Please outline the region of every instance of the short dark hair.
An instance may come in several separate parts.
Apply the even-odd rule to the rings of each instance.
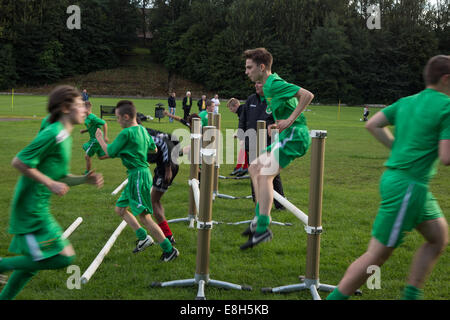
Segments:
[[[120,116],[124,116],[126,113],[131,119],[135,119],[137,113],[136,108],[133,103],[132,101],[126,100],[122,100],[118,102],[114,110],[114,113],[117,109]]]
[[[438,55],[429,59],[424,69],[424,80],[426,85],[434,85],[438,83],[443,75],[450,74],[450,56],[446,55]]]
[[[207,106],[214,105],[214,102],[213,101],[208,99],[205,104]]]
[[[244,58],[246,59],[250,59],[252,60],[258,65],[264,64],[266,67],[266,69],[270,71],[272,66],[273,60],[273,58],[270,52],[264,48],[258,48],[254,49],[250,49],[245,51],[244,54]]]
[[[74,103],[77,97],[81,97],[81,93],[75,88],[71,86],[67,85],[61,85],[53,89],[49,96],[48,101],[47,109],[50,114],[49,122],[53,123],[59,120],[62,114],[65,107],[70,107],[70,105]]]

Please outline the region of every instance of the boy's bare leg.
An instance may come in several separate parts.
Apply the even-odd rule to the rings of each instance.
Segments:
[[[408,284],[418,288],[422,288],[426,278],[433,268],[441,254],[444,252],[448,242],[448,226],[445,218],[440,218],[422,222],[416,229],[423,235],[426,241],[418,250],[413,260],[410,271],[408,282]]]
[[[141,222],[147,229],[151,235],[155,238],[158,243],[162,243],[166,238],[166,237],[159,226],[154,222],[150,214],[142,213],[139,216]]]
[[[87,154],[85,157],[86,161],[86,172],[89,172],[91,169],[92,164],[91,157],[90,158]]]
[[[115,210],[118,215],[125,221],[126,221],[129,226],[135,231],[136,231],[141,228],[141,226],[135,216],[132,215],[126,208],[120,207],[115,207]]]
[[[351,295],[366,282],[370,275],[367,271],[368,267],[372,265],[382,266],[392,253],[394,248],[387,247],[374,238],[372,238],[369,244],[367,251],[349,266],[344,276],[338,285],[339,291],[343,294],[349,296]]]
[[[158,224],[166,220],[164,209],[160,200],[164,194],[163,192],[158,191],[153,188],[151,192],[151,196],[153,212],[155,218]]]

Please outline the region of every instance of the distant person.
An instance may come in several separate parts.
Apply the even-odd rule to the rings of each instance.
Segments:
[[[192,105],[191,91],[187,91],[185,96],[182,101],[182,106],[184,113],[183,119],[186,121],[188,120],[188,116],[189,116]]]
[[[232,176],[236,175],[238,176],[242,176],[248,173],[248,161],[247,154],[245,151],[245,144],[244,140],[239,140],[239,149],[236,167],[233,170],[230,174]],[[227,106],[230,111],[237,114],[238,118],[240,118],[244,107],[243,105],[240,105],[240,101],[236,98],[232,98],[227,102]],[[235,133],[234,137],[237,138],[237,133]]]
[[[81,134],[88,132],[90,137],[89,141],[85,143],[82,147],[85,152],[86,168],[85,174],[91,171],[92,162],[91,158],[97,154],[98,158],[102,160],[107,158],[104,153],[95,136],[97,128],[103,128],[104,138],[105,142],[109,142],[108,135],[108,127],[106,121],[97,117],[96,115],[92,113],[92,105],[88,100],[85,103],[86,106],[87,116],[84,122],[86,127],[86,129],[80,131]]]
[[[198,115],[201,119],[202,125],[202,127],[208,126],[208,113],[212,113],[214,110],[214,103],[210,100],[206,100],[205,106],[206,104],[206,109],[199,113]]]
[[[380,182],[381,203],[372,228],[372,236],[367,251],[349,266],[342,279],[332,293],[328,295],[327,300],[347,300],[359,287],[365,283],[370,275],[367,271],[369,266],[381,267],[401,244],[408,233],[415,229],[424,237],[425,242],[416,253],[413,260],[406,286],[403,291],[402,299],[407,300],[421,299],[423,286],[427,277],[446,248],[448,241],[448,224],[437,201],[429,191],[429,181],[436,172],[437,159],[445,166],[450,165],[450,56],[441,55],[431,58],[427,63],[424,70],[425,89],[417,94],[402,98],[374,115],[365,126],[375,138],[390,150],[390,156],[385,164],[387,168],[382,175]],[[394,137],[386,126],[395,125]]]
[[[200,100],[198,100],[197,105],[199,109],[199,113],[205,110],[206,110],[206,95],[202,95]]]
[[[216,114],[220,112],[219,111],[220,102],[218,94],[215,94],[214,98],[210,100],[213,101],[214,105],[214,111],[212,111]]]
[[[366,106],[364,107],[363,116],[363,120],[364,122],[368,121],[368,117],[370,112],[368,106]]]
[[[176,93],[174,92],[172,92],[169,97],[168,100],[169,113],[173,115],[175,115],[176,107]],[[169,118],[169,122],[172,123],[173,121],[173,119],[171,118]]]
[[[82,94],[82,100],[85,101],[89,101],[89,96],[86,89],[83,89]]]

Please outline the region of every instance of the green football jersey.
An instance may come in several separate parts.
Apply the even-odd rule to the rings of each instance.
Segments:
[[[48,115],[41,121],[41,125],[39,131],[42,131],[43,130],[50,125],[49,118],[50,118],[50,114]]]
[[[265,99],[267,103],[266,113],[272,113],[274,120],[281,120],[289,118],[289,117],[298,105],[298,99],[294,96],[301,88],[293,84],[287,82],[274,73],[269,76],[264,85],[263,88]],[[293,125],[306,125],[306,119],[302,112],[298,118],[294,121]]]
[[[85,122],[85,124],[87,129],[90,136],[90,140],[96,140],[96,133],[97,129],[102,127],[105,123],[105,121],[97,117],[95,114],[91,113],[86,117]]]
[[[123,129],[112,143],[107,146],[107,151],[110,158],[120,157],[124,166],[128,169],[141,168],[146,168],[149,166],[147,160],[147,154],[149,150],[155,150],[156,148],[154,141],[145,128],[140,125],[126,128]]]
[[[199,113],[199,117],[201,118],[202,126],[208,126],[208,111],[204,110]]]
[[[43,130],[39,132],[32,142],[17,154],[17,158],[26,165],[31,168],[35,168],[45,175],[54,180],[59,180],[64,177],[69,173],[69,168],[71,155],[72,139],[69,133],[65,130],[64,125],[60,121],[50,124]],[[11,209],[11,215],[9,232],[13,234],[23,234],[32,232],[41,228],[43,224],[53,221],[50,215],[49,202],[51,191],[45,186],[25,176],[21,176],[16,186]]]
[[[382,110],[391,125],[395,125],[395,137],[390,156],[385,164],[386,167],[396,169],[405,170],[409,175],[422,182],[427,183],[434,174],[439,150],[439,140],[450,139],[450,98],[444,94],[432,89],[425,89],[417,94],[403,98]]]

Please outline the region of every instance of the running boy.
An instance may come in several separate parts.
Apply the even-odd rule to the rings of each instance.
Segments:
[[[270,212],[273,200],[273,179],[279,174],[281,169],[286,167],[295,159],[304,155],[310,146],[311,140],[305,118],[302,113],[312,100],[314,95],[304,88],[288,83],[271,71],[273,59],[271,54],[265,48],[259,48],[244,51],[246,74],[253,82],[261,82],[267,105],[266,113],[272,113],[275,123],[267,127],[270,134],[272,129],[279,129],[279,137],[274,139],[271,145],[251,163],[249,170],[253,185],[255,189],[256,206],[255,211],[256,216],[242,235],[249,235],[249,240],[241,246],[242,251],[263,242],[270,241],[273,236],[271,231],[268,227],[270,223]]]
[[[97,128],[103,127],[104,137],[105,142],[108,142],[107,128],[107,123],[103,120],[99,118],[94,114],[92,112],[92,104],[88,101],[85,102],[87,112],[87,116],[85,121],[86,129],[80,131],[81,134],[88,132],[90,136],[90,140],[82,146],[84,151],[86,152],[85,156],[86,162],[86,173],[92,170],[91,169],[92,162],[91,157],[97,154],[98,158],[102,160],[107,158],[104,152],[98,142],[95,135],[96,135]]]
[[[103,178],[100,174],[90,173],[84,176],[73,176],[69,174],[69,164],[71,156],[72,140],[70,136],[74,125],[83,123],[86,116],[86,110],[80,94],[75,88],[68,86],[59,86],[54,89],[49,96],[48,105],[49,118],[47,127],[39,132],[32,142],[18,153],[12,162],[13,167],[20,171],[22,175],[17,183],[11,209],[9,232],[14,235],[9,248],[10,252],[20,255],[8,258],[0,258],[0,274],[6,271],[15,270],[0,294],[0,300],[13,299],[38,271],[48,269],[58,269],[63,268],[71,264],[75,257],[74,249],[68,240],[60,238],[64,232],[50,212],[50,198],[52,193],[62,196],[69,192],[69,187],[84,183],[94,184],[98,187],[103,186]]]
[[[201,111],[198,115],[201,119],[202,122],[202,126],[208,126],[208,113],[213,112],[214,110],[215,105],[213,101],[209,100],[207,100],[206,103],[206,110]]]
[[[432,270],[439,257],[444,251],[448,241],[448,227],[447,222],[436,200],[430,192],[428,184],[435,171],[435,165],[438,158],[446,166],[450,165],[450,56],[439,55],[430,59],[425,67],[424,74],[426,89],[414,95],[403,98],[374,115],[365,126],[375,138],[392,151],[385,165],[387,169],[382,175],[380,185],[381,200],[380,207],[372,228],[372,236],[367,251],[350,265],[337,287],[326,299],[333,300],[348,299],[368,278],[367,268],[372,265],[381,266],[386,262],[396,248],[401,244],[406,233],[415,228],[422,234],[426,241],[417,252],[412,263],[408,281],[403,293],[403,299],[412,300],[421,298],[425,278]],[[395,139],[388,129],[387,125],[395,125]]]
[[[111,158],[120,157],[124,166],[128,169],[128,180],[129,182],[116,203],[115,211],[135,232],[138,239],[136,242],[136,247],[133,252],[139,252],[153,244],[153,240],[141,226],[136,218],[138,215],[141,222],[156,239],[163,251],[161,258],[162,261],[167,262],[174,259],[179,255],[178,251],[165,236],[161,229],[153,220],[151,216],[153,212],[150,196],[152,184],[152,176],[150,172],[147,160],[147,154],[150,149],[156,151],[156,147],[153,140],[149,135],[146,129],[138,124],[136,118],[136,109],[131,101],[123,100],[118,102],[115,111],[118,122],[123,129],[112,143],[107,145],[103,138],[101,130],[97,128],[96,137],[107,157]],[[127,206],[131,208],[131,213],[127,210]]]

